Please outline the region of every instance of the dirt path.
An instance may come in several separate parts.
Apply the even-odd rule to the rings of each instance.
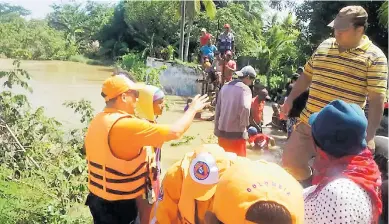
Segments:
[[[172,164],[183,157],[185,153],[189,152],[199,145],[206,143],[217,143],[217,138],[213,135],[214,126],[214,122],[196,119],[194,122],[184,136],[184,137],[179,140],[165,143],[162,148],[162,167],[163,173]],[[271,161],[278,162],[280,161],[281,151],[286,141],[286,134],[280,131],[273,130],[269,127],[263,129],[264,133],[272,135],[276,141],[276,147],[269,151],[260,152],[260,151],[247,150],[248,157],[254,160],[261,158]],[[173,96],[168,96],[169,110],[164,112],[162,116],[158,118],[158,122],[164,124],[168,124],[173,122],[183,114],[183,110],[186,104],[186,99],[181,97]],[[272,110],[270,104],[265,106],[264,113],[264,124],[271,122]],[[202,115],[206,116],[210,114],[205,113]]]

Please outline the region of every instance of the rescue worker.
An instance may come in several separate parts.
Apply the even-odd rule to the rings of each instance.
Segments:
[[[238,161],[223,173],[218,183],[213,199],[212,210],[207,211],[205,219],[207,224],[237,224],[250,223],[273,224],[300,224],[304,223],[304,209],[303,190],[299,183],[293,177],[277,164],[260,160],[258,161]]]
[[[184,158],[172,165],[168,170],[163,180],[161,189],[156,207],[156,212],[151,215],[154,215],[151,223],[167,224],[168,223],[196,223],[200,224],[204,223],[205,212],[211,208],[213,195],[220,176],[235,162],[239,160],[249,160],[244,158],[240,157],[233,153],[229,153],[216,144],[205,144],[191,152],[186,154]]]
[[[151,206],[156,199],[151,184],[152,177],[149,151],[144,146],[160,147],[164,142],[179,138],[189,127],[194,118],[195,114],[206,106],[207,97],[198,95],[194,97],[191,105],[184,115],[172,125],[159,125],[134,117],[134,111],[139,92],[145,86],[134,82],[122,75],[110,76],[104,81],[101,94],[107,104],[104,111],[97,114],[91,122],[86,134],[84,148],[85,146],[88,171],[88,183],[89,193],[86,203],[89,207],[95,224],[111,224],[132,223],[137,217],[139,212],[140,217],[144,217],[144,213],[148,209],[142,209],[146,205]]]

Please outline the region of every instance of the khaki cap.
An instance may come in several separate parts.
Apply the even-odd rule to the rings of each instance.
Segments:
[[[366,11],[363,7],[359,6],[349,6],[342,8],[339,12],[336,17],[328,26],[339,30],[346,30],[350,28],[357,21],[367,21],[368,15]]]

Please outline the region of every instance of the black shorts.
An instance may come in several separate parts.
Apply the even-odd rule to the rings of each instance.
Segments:
[[[94,224],[126,224],[135,223],[138,215],[138,211],[135,198],[131,200],[109,201],[105,200],[91,193],[89,193],[85,204],[89,206],[92,216],[93,216]]]

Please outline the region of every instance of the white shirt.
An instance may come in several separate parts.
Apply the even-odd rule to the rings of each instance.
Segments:
[[[372,202],[367,192],[362,188],[351,180],[346,178],[339,178],[329,183],[322,189],[318,192],[317,196],[305,201],[305,224],[343,224],[347,223],[351,224],[370,224],[372,219]],[[305,198],[316,189],[317,185],[305,189],[303,194]]]

